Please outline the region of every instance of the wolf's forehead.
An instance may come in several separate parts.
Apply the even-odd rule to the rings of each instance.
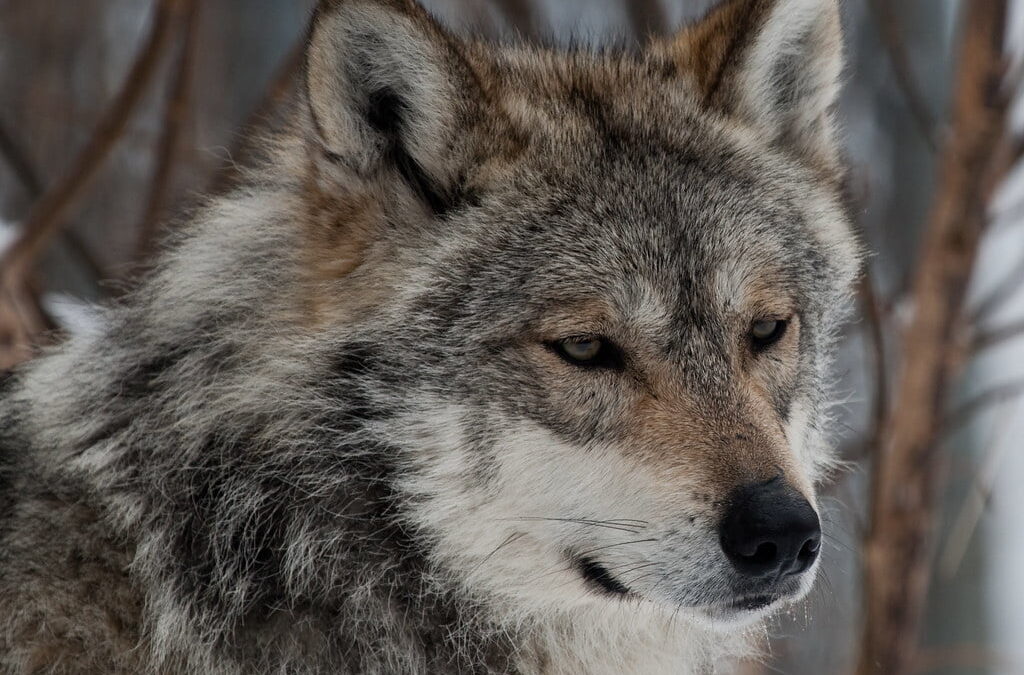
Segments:
[[[617,318],[625,320],[637,329],[651,334],[669,332],[673,333],[695,325],[711,328],[722,325],[733,318],[750,314],[783,314],[796,311],[801,303],[801,292],[786,260],[786,250],[769,242],[753,245],[729,247],[709,236],[706,240],[679,238],[688,245],[668,248],[654,254],[624,250],[621,254],[622,266],[604,271],[609,282],[606,290]],[[653,258],[660,254],[660,262]]]
[[[602,167],[599,161],[576,185],[569,184],[561,213],[543,222],[554,255],[558,256],[559,244],[595,254],[571,256],[585,274],[601,275],[604,271],[616,278],[634,280],[647,291],[630,294],[635,303],[649,305],[652,293],[684,293],[717,292],[719,301],[743,297],[772,282],[785,283],[794,265],[813,257],[816,244],[807,215],[793,197],[794,185],[781,186],[756,175],[765,165],[727,167],[714,153],[703,157],[688,153],[660,152],[642,148],[636,154],[608,159]]]
[[[782,156],[751,151],[747,138],[736,139],[711,121],[695,120],[691,128],[652,129],[650,120],[605,122],[586,126],[582,134],[554,140],[537,152],[525,152],[512,180],[503,181],[492,194],[485,191],[483,210],[465,212],[479,268],[495,270],[484,289],[513,300],[547,300],[556,305],[573,301],[577,295],[598,294],[614,308],[615,318],[662,333],[687,325],[721,322],[724,313],[781,313],[795,308],[795,297],[810,276],[800,267],[819,262],[822,254],[813,234],[813,215],[803,206],[811,193],[824,191]],[[510,291],[508,279],[518,280]]]
[[[495,247],[492,227],[478,249],[479,271],[486,279],[482,293],[493,292],[512,297],[513,304],[544,313],[546,308],[565,308],[590,300],[597,318],[590,323],[623,323],[646,335],[675,335],[688,325],[719,326],[732,314],[755,311],[780,313],[794,308],[797,278],[791,261],[813,245],[783,231],[791,218],[752,206],[735,210],[702,209],[697,212],[671,205],[655,206],[641,193],[599,197],[577,192],[556,206],[527,214],[510,229],[517,231]],[[678,201],[669,195],[660,196],[668,202]]]

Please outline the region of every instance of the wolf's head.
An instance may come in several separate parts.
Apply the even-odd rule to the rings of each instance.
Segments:
[[[805,594],[815,574],[821,539],[815,485],[830,462],[822,437],[829,350],[858,266],[858,249],[842,204],[842,176],[831,115],[841,69],[840,19],[835,0],[732,0],[677,36],[633,53],[599,53],[468,43],[450,35],[411,0],[335,0],[323,3],[311,32],[301,148],[308,289],[307,322],[343,355],[341,373],[359,401],[358,433],[385,442],[401,469],[395,479],[408,527],[430,542],[431,558],[467,590],[526,613],[582,605],[656,605],[731,625]]]

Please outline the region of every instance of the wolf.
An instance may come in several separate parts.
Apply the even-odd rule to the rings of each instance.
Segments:
[[[834,464],[828,440],[830,357],[859,265],[834,109],[842,71],[842,31],[837,0],[729,0],[677,34],[633,50],[564,49],[458,38],[412,0],[323,0],[314,14],[295,115],[268,139],[266,158],[236,190],[207,202],[169,242],[155,269],[129,298],[103,311],[101,322],[6,376],[0,399],[0,673],[357,674],[496,673],[727,673],[728,659],[748,652],[752,627],[808,592],[818,569],[822,537],[816,488]]]

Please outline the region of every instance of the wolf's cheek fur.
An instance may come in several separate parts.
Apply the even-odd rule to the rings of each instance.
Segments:
[[[469,592],[482,595],[491,604],[498,598],[503,611],[523,614],[523,619],[570,606],[608,603],[609,599],[585,580],[577,563],[592,557],[635,597],[627,602],[653,602],[669,613],[716,606],[745,591],[718,545],[718,529],[729,494],[740,485],[767,480],[781,473],[814,501],[813,488],[800,460],[809,436],[802,419],[792,419],[785,433],[766,434],[749,419],[714,428],[699,423],[693,407],[637,396],[633,404],[622,410],[639,421],[612,442],[576,443],[536,422],[503,415],[501,423],[481,409],[424,399],[424,416],[411,412],[394,427],[406,430],[394,442],[409,449],[410,471],[404,473],[402,489],[414,496],[416,525],[438,540],[434,552],[440,565],[454,573]],[[482,423],[498,432],[483,443],[468,430]],[[805,593],[814,575],[808,575],[794,595]]]
[[[452,445],[467,411],[449,407],[445,412],[446,428],[453,433],[438,454],[415,453],[416,471],[410,472],[404,487],[424,501],[415,512],[418,524],[441,538],[435,552],[443,566],[456,570],[471,591],[502,600],[503,609],[531,616],[572,606],[608,602],[580,576],[573,557],[600,553],[600,560],[632,589],[654,588],[659,577],[675,576],[674,559],[694,561],[694,573],[685,579],[668,579],[666,594],[676,587],[680,602],[698,603],[701,580],[698,556],[714,542],[707,519],[700,518],[684,496],[697,485],[667,484],[642,465],[627,458],[620,449],[607,447],[574,448],[534,423],[524,422],[511,425],[494,446],[497,467],[487,480],[474,471],[477,450],[463,440]],[[417,434],[426,443],[443,431]],[[667,541],[675,550],[669,556],[662,550]],[[454,494],[450,486],[457,481],[463,488]],[[679,537],[678,533],[689,528],[691,536]]]

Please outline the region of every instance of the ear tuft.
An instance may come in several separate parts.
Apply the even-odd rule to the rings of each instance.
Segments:
[[[324,156],[364,176],[383,174],[401,176],[437,210],[456,186],[468,155],[467,138],[479,115],[480,96],[471,68],[461,55],[458,43],[413,0],[327,0],[321,4],[313,26],[307,57],[307,97],[312,124]]]
[[[835,160],[834,126],[831,113],[838,95],[843,63],[842,28],[837,0],[728,0],[710,13],[705,19],[681,32],[669,48],[671,55],[681,68],[690,73],[708,104],[762,128],[776,141],[822,160]]]

